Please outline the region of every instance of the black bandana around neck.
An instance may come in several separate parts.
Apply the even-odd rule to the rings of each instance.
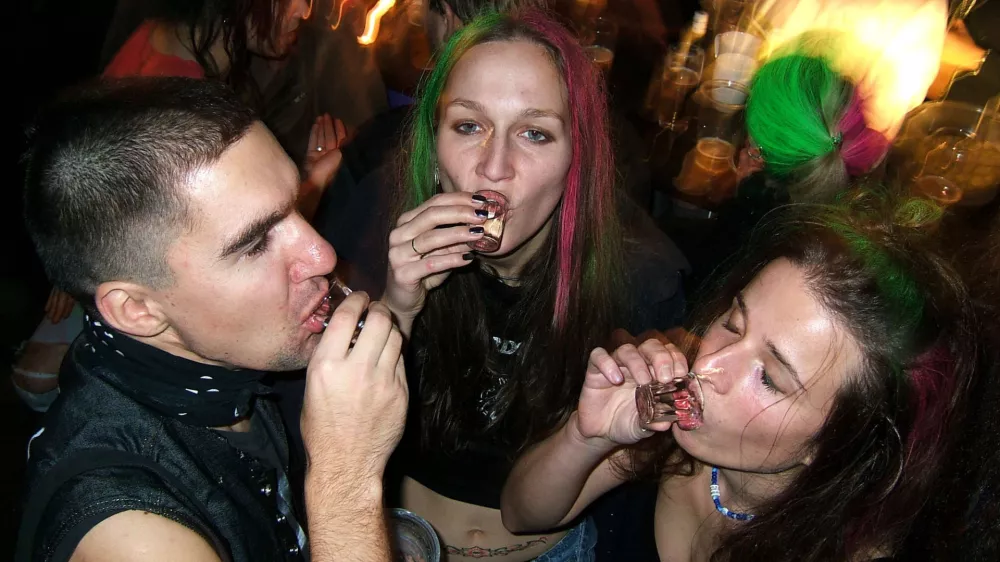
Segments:
[[[89,314],[85,316],[83,351],[79,355],[87,367],[96,370],[102,377],[140,403],[161,413],[189,424],[207,427],[219,427],[231,425],[249,414],[256,396],[269,393],[270,389],[259,382],[267,373],[263,371],[228,368],[200,363],[176,356],[132,338],[115,330],[95,316]]]

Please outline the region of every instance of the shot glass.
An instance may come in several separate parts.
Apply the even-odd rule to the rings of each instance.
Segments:
[[[328,309],[328,314],[327,318],[324,322],[324,328],[328,328],[334,309],[341,304],[346,297],[354,292],[335,275],[330,276],[330,289],[324,303]],[[350,343],[350,347],[354,346],[364,326],[367,313],[366,309],[362,314],[358,322]]]
[[[505,196],[499,192],[488,190],[476,192],[487,199],[484,208],[487,212],[486,220],[483,224],[484,234],[481,238],[467,244],[475,251],[481,253],[492,253],[500,249],[506,219],[508,212],[508,202]]]
[[[913,194],[926,197],[934,201],[943,207],[947,207],[957,203],[962,199],[964,193],[962,188],[953,181],[946,177],[930,175],[923,175],[916,178],[912,183],[911,190]]]
[[[657,382],[638,386],[635,392],[636,405],[641,423],[645,426],[654,423],[665,421],[675,422],[682,430],[694,430],[702,425],[704,402],[700,380],[693,372],[684,376],[675,378],[666,384]]]

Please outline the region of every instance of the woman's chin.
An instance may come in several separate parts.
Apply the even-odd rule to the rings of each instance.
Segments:
[[[679,447],[689,454],[698,457],[699,447],[701,441],[699,433],[702,429],[692,430],[682,428],[680,424],[674,423],[671,427],[671,431]]]
[[[523,242],[519,243],[511,242],[506,239],[501,241],[501,245],[494,250],[489,252],[483,251],[475,251],[479,256],[487,261],[492,260],[504,260],[510,258],[515,255],[520,248],[524,246]]]

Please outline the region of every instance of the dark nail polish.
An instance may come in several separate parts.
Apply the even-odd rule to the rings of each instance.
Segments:
[[[470,227],[470,233],[473,234],[482,234],[484,231],[484,227],[480,226]]]
[[[466,253],[461,257],[466,261],[470,261],[473,259],[474,255],[473,253]]]
[[[488,211],[485,209],[476,209],[475,212],[476,216],[483,218],[487,218],[488,216]]]
[[[477,202],[484,203],[488,200],[483,196],[479,194],[474,194],[472,197],[473,200]]]

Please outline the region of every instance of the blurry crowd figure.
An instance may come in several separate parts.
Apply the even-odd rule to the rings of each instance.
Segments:
[[[881,164],[889,149],[889,140],[868,122],[870,98],[863,89],[835,70],[827,58],[809,52],[816,39],[807,35],[766,61],[756,73],[750,85],[745,111],[747,146],[740,154],[740,171],[747,176],[734,197],[720,206],[714,230],[702,240],[692,241],[700,250],[688,252],[694,271],[688,285],[696,292],[713,269],[726,266],[728,258],[735,256],[758,223],[769,213],[791,203],[831,203]]]
[[[948,6],[944,0],[762,0],[754,5],[754,23],[767,37],[771,51],[783,49],[788,41],[797,41],[804,33],[828,35],[836,41],[835,47],[826,53],[834,69],[866,92],[869,104],[865,117],[872,128],[893,139],[907,112],[922,103],[938,69],[947,28]]]

